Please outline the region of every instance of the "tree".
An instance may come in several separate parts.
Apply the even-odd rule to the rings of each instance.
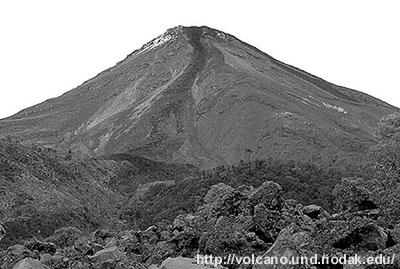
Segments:
[[[397,112],[392,114],[382,117],[378,123],[378,126],[380,134],[382,140],[387,140],[396,141],[400,142],[400,113]]]
[[[376,164],[375,166],[378,172],[386,176],[391,176],[400,177],[400,113],[395,113],[383,117],[378,124],[378,128],[380,137],[380,141],[375,145],[371,147],[370,154]]]

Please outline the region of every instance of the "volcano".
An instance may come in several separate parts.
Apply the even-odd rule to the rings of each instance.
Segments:
[[[125,59],[74,89],[60,96],[26,109],[8,118],[0,120],[0,135],[18,136],[23,140],[94,156],[127,153],[156,161],[194,165],[200,168],[208,168],[256,159],[268,158],[297,160],[328,164],[342,164],[363,160],[370,145],[376,142],[375,132],[376,122],[383,116],[399,109],[361,92],[336,85],[275,59],[267,54],[227,33],[207,27],[184,27],[180,26],[169,30],[129,55]]]

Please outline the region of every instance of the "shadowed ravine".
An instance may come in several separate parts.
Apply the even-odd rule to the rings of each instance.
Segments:
[[[154,154],[165,154],[169,151],[162,150],[173,144],[177,148],[181,147],[186,143],[192,146],[192,150],[196,152],[200,151],[204,154],[205,150],[198,138],[196,132],[196,128],[194,123],[195,115],[195,103],[193,99],[191,90],[196,80],[204,68],[208,58],[207,50],[202,41],[202,37],[204,33],[202,28],[192,27],[183,29],[193,50],[190,62],[181,75],[170,85],[163,91],[163,98],[159,99],[154,105],[154,112],[150,112],[152,115],[150,122],[152,127],[151,136],[145,146],[130,150],[131,153],[140,154],[147,156]],[[163,122],[172,114],[174,117],[174,123],[176,130],[177,136],[172,142],[163,131]]]

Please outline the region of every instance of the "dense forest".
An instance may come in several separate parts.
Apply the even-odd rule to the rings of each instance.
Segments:
[[[354,176],[368,178],[373,174],[372,170],[365,167],[328,168],[309,163],[300,163],[292,161],[268,160],[243,161],[236,165],[228,166],[219,166],[211,170],[199,172],[182,180],[176,180],[175,184],[156,184],[150,187],[144,196],[133,198],[122,211],[121,218],[142,228],[162,220],[173,220],[177,214],[193,212],[203,203],[202,199],[213,184],[224,183],[235,188],[244,188],[259,187],[264,181],[273,181],[281,185],[285,199],[294,199],[306,205],[311,204],[317,204],[323,206],[326,210],[332,211],[334,197],[332,191],[343,177]]]
[[[182,177],[182,173],[177,176],[173,184],[156,184],[149,187],[145,194],[138,198],[133,195],[131,199],[122,210],[120,217],[130,224],[134,223],[138,227],[142,228],[162,220],[173,220],[177,214],[194,212],[202,203],[203,198],[211,186],[220,183],[224,183],[233,187],[243,189],[260,186],[264,181],[272,181],[277,183],[282,187],[284,198],[297,200],[305,205],[312,204],[320,205],[329,212],[334,212],[334,189],[346,178],[360,178],[359,182],[373,189],[379,185],[379,189],[383,189],[388,193],[392,184],[397,186],[400,178],[400,112],[383,117],[379,122],[378,126],[379,141],[369,150],[370,162],[362,165],[348,165],[344,167],[320,167],[318,164],[276,160],[271,159],[263,160],[242,161],[237,165],[217,167],[211,170],[194,172],[192,168],[190,176]]]

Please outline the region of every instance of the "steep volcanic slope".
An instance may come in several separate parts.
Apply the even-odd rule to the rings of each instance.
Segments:
[[[7,232],[6,237],[1,243],[0,248],[12,242],[32,236],[46,236],[52,233],[56,229],[68,225],[75,225],[82,228],[91,229],[102,224],[111,223],[116,219],[118,203],[123,202],[123,197],[106,186],[113,175],[109,165],[93,160],[78,160],[67,154],[63,154],[52,149],[42,148],[35,145],[25,145],[17,141],[0,138],[0,220]]]
[[[134,191],[140,186],[151,183],[156,180],[170,182],[180,181],[197,171],[194,167],[159,163],[140,157],[129,156],[121,154],[111,155],[106,158],[94,158],[80,157],[73,154],[10,139],[0,138],[0,223],[7,230],[6,237],[1,241],[0,248],[4,247],[30,237],[45,237],[53,233],[56,228],[72,225],[84,230],[92,230],[100,226],[120,225],[119,217],[120,209]]]
[[[276,60],[262,52],[228,34],[206,27],[178,27],[170,30],[130,55],[126,59],[66,94],[22,111],[11,117],[0,121],[0,134],[17,135],[27,140],[39,141],[43,143],[96,155],[126,152],[161,161],[193,164],[199,167],[210,167],[220,164],[235,163],[242,159],[267,157],[338,164],[362,159],[367,148],[375,141],[374,129],[379,118],[398,109],[360,92],[337,86]]]

